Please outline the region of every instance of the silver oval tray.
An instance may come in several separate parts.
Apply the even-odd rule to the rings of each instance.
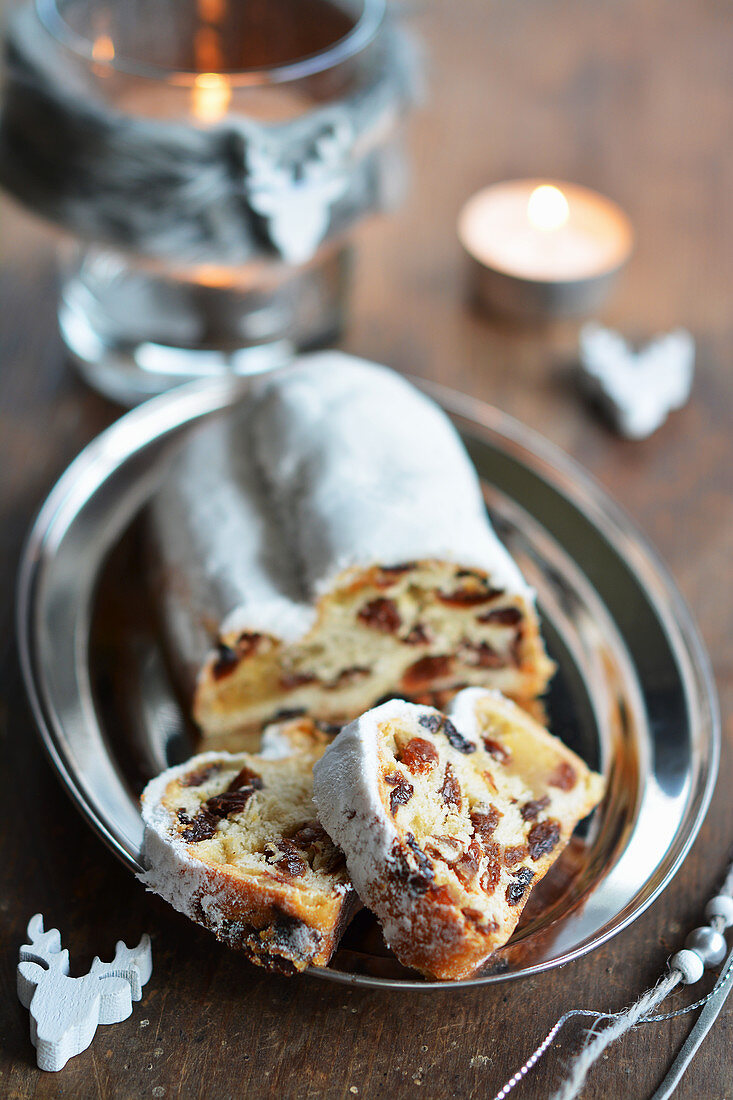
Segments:
[[[400,965],[386,949],[372,915],[363,911],[348,930],[329,967],[308,971],[322,978],[361,985],[418,989],[494,982],[542,971],[584,954],[627,926],[651,903],[677,871],[703,819],[712,792],[719,756],[719,720],[708,660],[687,609],[668,574],[627,518],[573,462],[533,433],[491,407],[445,389],[420,382],[456,420],[484,484],[487,503],[498,530],[537,591],[547,645],[559,668],[546,703],[552,730],[608,777],[608,795],[534,893],[513,938],[477,976],[458,983],[428,983]],[[196,736],[177,698],[159,639],[139,541],[140,513],[165,472],[168,453],[197,421],[227,412],[247,382],[218,380],[192,384],[134,409],[97,438],[74,461],[48,497],[29,536],[21,564],[18,609],[19,646],[26,685],[45,747],[64,784],[94,829],[131,871],[138,871],[142,829],[137,799],[147,778],[196,751]]]

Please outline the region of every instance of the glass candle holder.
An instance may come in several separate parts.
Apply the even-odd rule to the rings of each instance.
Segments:
[[[3,184],[30,206],[66,229],[59,310],[61,336],[87,381],[110,397],[129,404],[189,379],[222,372],[251,373],[279,365],[298,350],[322,345],[337,336],[345,319],[352,227],[369,214],[390,207],[403,189],[402,122],[411,99],[414,72],[409,43],[386,17],[384,0],[139,0],[123,4],[99,0],[38,0],[10,22],[6,96],[0,127]]]

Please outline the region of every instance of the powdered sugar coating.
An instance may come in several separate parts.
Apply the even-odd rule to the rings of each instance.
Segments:
[[[477,744],[479,740],[479,728],[477,714],[477,704],[484,699],[493,701],[496,706],[512,708],[513,704],[508,700],[497,690],[478,687],[470,687],[464,689],[457,694],[452,701],[447,712],[450,718],[456,726],[467,739]]]
[[[372,709],[345,727],[314,767],[314,800],[321,822],[337,844],[349,852],[349,859],[353,862],[352,879],[355,875],[362,881],[367,880],[371,869],[387,858],[398,833],[394,825],[385,815],[377,784],[379,723],[400,717],[411,709],[411,705],[401,700],[392,700]],[[344,811],[344,794],[348,797],[348,812]],[[431,708],[419,708],[427,713]]]
[[[268,724],[262,732],[260,739],[259,757],[272,760],[316,752],[322,752],[339,731],[338,727],[317,722],[306,716],[298,716]]]
[[[264,632],[291,643],[303,637],[314,623],[314,603],[347,569],[377,564],[389,566],[416,559],[435,559],[483,570],[508,593],[531,599],[532,593],[489,524],[477,476],[455,428],[438,406],[395,372],[334,351],[301,358],[295,366],[253,381],[247,397],[236,407],[189,437],[151,507],[156,553],[164,567],[164,607],[170,635],[190,672],[199,671],[211,644],[213,623],[221,634]]]
[[[413,720],[416,716],[436,714],[433,708],[419,706],[395,699],[372,709],[344,728],[314,767],[314,800],[320,821],[333,840],[345,852],[350,876],[362,900],[369,904],[374,894],[374,888],[383,878],[386,866],[392,861],[395,842],[399,842],[399,834],[394,822],[385,811],[378,788],[380,725],[391,720]],[[415,914],[409,912],[409,903],[402,915],[392,911],[380,913],[383,933],[387,943],[410,927]]]
[[[417,558],[433,558],[484,569],[507,591],[529,593],[518,569],[489,526],[477,476],[453,424],[436,404],[393,370],[337,353],[327,353],[302,359],[297,365],[266,380],[256,395],[255,452],[277,516],[294,549],[302,588],[309,602],[328,590],[339,573],[352,567],[379,563],[387,566]]]
[[[178,911],[194,920],[198,919],[198,906],[203,907],[212,921],[212,930],[217,931],[224,919],[219,890],[212,892],[211,876],[201,861],[193,858],[188,847],[174,827],[174,818],[163,802],[166,790],[172,781],[183,778],[191,769],[190,761],[165,771],[149,782],[143,793],[141,801],[142,815],[145,827],[141,859],[148,869],[136,877],[151,891],[164,898]],[[229,755],[218,752],[207,752],[196,757],[196,766],[204,766],[232,760]]]
[[[272,723],[263,730],[260,742],[260,755],[267,759],[281,759],[287,757],[293,750],[292,741],[282,723]]]

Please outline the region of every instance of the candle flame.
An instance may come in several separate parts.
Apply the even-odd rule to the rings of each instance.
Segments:
[[[558,229],[568,221],[569,215],[569,207],[567,199],[560,189],[552,185],[543,184],[534,189],[528,200],[527,214],[531,224],[538,229],[549,231]]]
[[[199,73],[194,80],[192,92],[192,112],[199,121],[210,124],[218,121],[226,113],[231,99],[232,91],[229,81],[219,73]]]
[[[113,42],[110,36],[106,34],[102,34],[96,38],[92,46],[92,56],[95,61],[100,62],[108,62],[114,60],[115,54],[115,50]]]

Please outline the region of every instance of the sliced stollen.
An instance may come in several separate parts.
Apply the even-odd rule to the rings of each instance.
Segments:
[[[293,367],[253,380],[240,404],[192,433],[174,459],[151,505],[149,529],[155,580],[170,646],[193,699],[194,716],[206,735],[257,731],[284,711],[298,710],[337,724],[353,718],[388,694],[431,702],[466,685],[493,686],[524,702],[543,692],[553,668],[542,647],[532,592],[489,524],[477,474],[455,429],[440,407],[395,372],[333,351],[303,358]]]
[[[218,939],[243,951],[253,963],[287,973],[328,962],[350,918],[360,905],[350,882],[343,857],[317,821],[312,800],[312,768],[324,745],[276,760],[249,754],[203,753],[151,780],[141,797],[144,823],[143,861],[147,868],[140,880],[179,911],[214,932]]]
[[[579,822],[602,798],[604,783],[573,753],[519,708],[496,692],[470,688],[457,695],[453,711],[455,721],[432,708],[399,701],[386,702],[346,726],[314,767],[314,797],[320,821],[345,854],[351,878],[360,896],[380,919],[386,941],[403,963],[437,979],[459,979],[473,972],[512,935],[533,886],[547,873]]]

